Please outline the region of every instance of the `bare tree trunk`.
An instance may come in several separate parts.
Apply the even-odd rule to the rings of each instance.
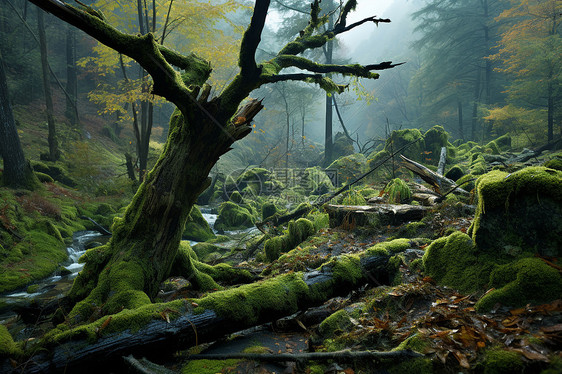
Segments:
[[[54,112],[52,97],[50,86],[49,71],[47,56],[47,45],[45,33],[44,18],[44,12],[39,9],[37,14],[38,20],[38,30],[40,45],[41,62],[43,79],[43,85],[45,97],[47,121],[48,123],[48,137],[49,151],[48,158],[52,161],[58,160],[60,156],[60,152],[58,148],[58,142],[56,134],[56,127],[53,114]]]
[[[325,141],[324,160],[324,164],[326,167],[330,165],[332,161],[333,155],[333,113],[332,109],[333,105],[332,95],[327,93],[326,97],[325,112]],[[333,40],[331,40],[326,43],[325,55],[326,59],[326,64],[332,64],[333,60]],[[329,15],[329,28],[332,28],[333,24],[333,15]]]
[[[23,151],[17,131],[9,98],[7,82],[2,55],[0,51],[0,155],[2,156],[4,168],[2,175],[2,181],[4,185],[11,187],[33,189],[37,187],[39,183],[29,164],[25,159]]]
[[[66,90],[67,94],[66,101],[66,108],[65,115],[70,121],[72,125],[77,125],[79,121],[77,106],[77,83],[76,60],[76,39],[74,27],[67,25],[66,46],[67,70],[67,79]]]
[[[477,129],[478,121],[478,104],[480,100],[480,96],[481,74],[481,67],[478,65],[477,70],[475,85],[474,89],[473,106],[471,124],[471,136],[470,138],[473,142],[476,138]]]

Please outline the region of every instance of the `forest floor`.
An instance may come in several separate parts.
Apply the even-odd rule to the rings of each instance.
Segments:
[[[265,373],[293,372],[318,373],[369,373],[462,372],[510,373],[521,372],[540,372],[554,362],[559,362],[553,369],[559,371],[562,358],[562,299],[550,303],[513,308],[497,305],[488,313],[478,313],[473,306],[483,293],[462,294],[450,288],[437,285],[433,279],[425,275],[411,263],[422,256],[427,243],[422,239],[411,239],[411,253],[399,264],[399,272],[389,284],[368,284],[344,297],[338,297],[328,301],[314,312],[303,312],[265,326],[260,329],[232,335],[229,339],[195,350],[204,354],[223,354],[225,360],[216,362],[200,359],[190,362],[189,353],[180,354],[186,361],[170,365],[174,370],[184,365],[184,372]],[[277,274],[312,269],[335,255],[359,253],[402,232],[405,225],[380,228],[378,232],[337,228],[325,229],[307,242],[321,243],[302,254],[298,253],[300,246],[289,255],[266,266],[256,262],[243,262],[243,266],[255,266],[258,272]],[[279,354],[289,353],[339,351],[348,349],[355,351],[386,351],[394,349],[411,349],[424,354],[424,358],[406,360],[400,364],[357,360],[352,364],[335,360],[303,367],[294,362],[280,362],[275,366],[250,360],[227,360],[231,353],[253,352]],[[470,225],[473,218],[462,214],[454,207],[445,205],[433,211],[431,220],[427,220],[428,226],[439,236],[452,229],[465,232]],[[326,327],[327,316],[339,316]]]

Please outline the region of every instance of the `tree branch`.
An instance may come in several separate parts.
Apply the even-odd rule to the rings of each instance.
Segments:
[[[346,27],[345,19],[340,21],[335,25],[333,30],[326,31],[331,32],[335,35],[341,34],[361,25],[368,22],[373,22],[378,26],[379,23],[389,23],[392,21],[389,19],[385,19],[377,18],[376,16],[372,16],[359,21],[352,24]]]
[[[378,78],[378,74],[370,72],[372,70],[382,70],[389,69],[402,64],[392,64],[392,62],[384,62],[379,64],[375,64],[363,66],[358,64],[350,65],[320,64],[311,61],[303,57],[288,55],[281,55],[274,58],[274,62],[278,64],[281,68],[295,67],[317,73],[338,73],[344,75],[353,75],[359,77],[375,79]]]
[[[270,4],[270,0],[257,0],[254,9],[250,25],[245,32],[241,44],[239,58],[239,65],[241,69],[241,74],[244,76],[249,76],[254,75],[259,71],[255,61],[255,54],[258,46],[261,40],[261,35],[265,25],[265,21]]]
[[[329,78],[325,77],[320,74],[314,74],[297,73],[293,74],[269,75],[262,76],[261,84],[281,82],[286,81],[301,81],[309,83],[313,83],[317,84],[324,90],[329,93],[343,93],[347,87],[347,85],[339,85],[334,82]]]

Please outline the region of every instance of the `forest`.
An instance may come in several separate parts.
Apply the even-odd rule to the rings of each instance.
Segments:
[[[286,373],[329,374],[390,373],[562,373],[562,17],[562,0],[214,0],[1,0],[0,5],[0,373]]]

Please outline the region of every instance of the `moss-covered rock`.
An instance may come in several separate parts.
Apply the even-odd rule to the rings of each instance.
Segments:
[[[550,160],[549,160],[546,162],[544,164],[545,167],[562,171],[562,158],[554,158]]]
[[[221,257],[230,252],[228,248],[221,247],[217,245],[210,243],[206,243],[202,242],[196,244],[192,246],[193,251],[197,254],[198,259],[203,262],[208,262],[213,261]]]
[[[261,213],[262,221],[264,221],[273,216],[278,212],[276,205],[272,202],[266,202],[262,205],[261,209]]]
[[[454,165],[453,167],[449,169],[445,175],[445,177],[446,177],[454,181],[455,181],[459,180],[463,175],[464,177],[464,172],[462,168],[459,166],[458,165]]]
[[[215,238],[215,235],[211,229],[209,225],[202,215],[201,211],[197,206],[193,206],[187,221],[183,235],[184,238],[191,240],[202,242]]]
[[[482,251],[487,251],[503,253],[509,252],[516,248],[520,251],[529,251],[550,256],[562,257],[562,172],[542,167],[529,167],[511,174],[495,170],[479,178],[477,182],[478,205],[474,219],[469,232],[475,242]]]
[[[350,183],[358,178],[368,171],[367,160],[363,154],[359,153],[343,157],[342,157],[334,161],[327,169],[328,171],[333,172],[337,172],[337,185],[339,186]]]
[[[315,228],[313,223],[309,220],[305,218],[301,218],[297,220],[289,222],[288,232],[286,234],[268,239],[264,244],[264,251],[267,257],[270,261],[274,261],[279,257],[281,253],[287,252],[292,249],[297,245],[302,242],[315,233]]]
[[[228,200],[220,205],[217,219],[214,226],[216,230],[222,231],[243,229],[251,227],[255,224],[255,217],[248,208],[240,206]]]
[[[345,136],[345,133],[339,132],[335,134],[333,141],[333,145],[332,154],[335,159],[345,156],[353,154],[355,152],[353,142],[352,140]]]
[[[326,338],[331,338],[337,335],[350,330],[353,326],[349,313],[344,309],[342,309],[332,314],[322,321],[318,328],[319,334]]]
[[[436,240],[427,248],[423,258],[423,263],[426,274],[430,276],[439,283],[453,287],[463,292],[472,292],[483,288],[487,285],[490,274],[495,265],[491,258],[486,258],[479,255],[476,246],[473,241],[468,235],[458,231],[446,237],[443,237]]]
[[[333,190],[334,186],[332,182],[325,172],[319,167],[313,167],[305,169],[303,176],[303,184],[306,193],[316,195],[321,195],[329,192]]]
[[[405,149],[402,154],[410,159],[420,162],[424,161],[423,152],[425,145],[424,137],[418,129],[403,129],[401,130],[396,130],[392,131],[390,136],[387,140],[385,144],[384,150],[390,154],[405,146],[407,144],[417,140],[417,141]]]
[[[365,255],[368,256],[373,256],[382,255],[387,256],[396,254],[404,251],[409,248],[412,248],[412,245],[409,239],[401,238],[385,242],[378,243],[371,247],[366,250]]]
[[[263,168],[253,168],[247,170],[236,179],[236,187],[238,191],[246,191],[258,197],[261,194],[269,195],[275,193],[277,193],[284,188],[283,183],[277,179],[276,180],[275,174],[268,170]]]
[[[483,367],[484,367],[483,374],[509,374],[522,372],[524,367],[520,354],[517,352],[499,349],[491,349],[486,352]]]
[[[449,135],[442,126],[436,125],[431,128],[423,135],[424,139],[424,156],[421,161],[424,163],[428,163],[434,165],[438,164],[442,147],[447,147],[449,144],[448,139]],[[448,153],[449,158],[450,158],[449,151]]]
[[[518,261],[497,267],[490,275],[490,282],[489,286],[495,289],[482,297],[476,305],[477,310],[486,311],[490,309],[497,303],[512,306],[522,306],[528,303],[546,303],[562,295],[562,277],[556,269],[548,265],[538,258],[525,258]]]

